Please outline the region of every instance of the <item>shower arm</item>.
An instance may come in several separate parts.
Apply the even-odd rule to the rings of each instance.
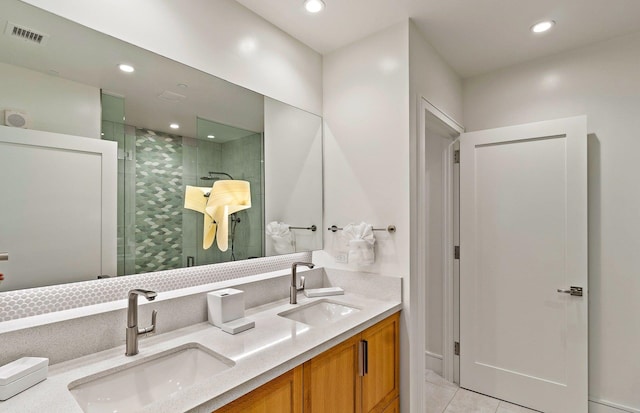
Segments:
[[[212,171],[208,172],[209,177],[212,177],[212,175],[223,175],[227,177],[232,180],[234,180],[234,179],[230,174],[223,172],[210,172]]]

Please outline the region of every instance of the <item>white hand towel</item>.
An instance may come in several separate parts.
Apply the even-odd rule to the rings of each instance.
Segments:
[[[349,240],[348,262],[361,265],[372,265],[375,261],[375,254],[374,250],[375,238],[373,232],[373,227],[369,224],[362,222],[359,224],[349,224],[344,227],[343,232],[344,236]]]
[[[286,254],[295,252],[294,240],[293,233],[289,230],[289,225],[275,221],[273,221],[266,226],[266,234],[270,237],[273,242],[274,249],[277,254]]]

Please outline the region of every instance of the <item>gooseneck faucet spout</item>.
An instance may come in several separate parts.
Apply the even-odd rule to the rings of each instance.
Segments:
[[[302,277],[301,285],[299,287],[297,284],[297,266],[301,265],[313,269],[315,265],[309,262],[293,262],[291,269],[291,274],[292,276],[290,290],[290,304],[297,304],[297,291],[304,289],[304,278]]]
[[[153,301],[157,297],[157,293],[153,291],[140,289],[129,290],[128,297],[127,328],[126,331],[126,356],[132,356],[138,354],[138,342],[139,336],[155,332],[156,325],[157,311],[153,309],[152,316],[152,323],[149,327],[138,329],[138,312],[137,297],[140,295],[144,297],[149,301]]]

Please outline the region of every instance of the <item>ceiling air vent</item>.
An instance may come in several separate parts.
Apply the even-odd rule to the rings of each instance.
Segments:
[[[20,26],[11,22],[8,22],[6,27],[5,34],[14,38],[18,38],[31,43],[41,45],[45,45],[48,40],[50,36],[46,34],[35,31],[35,30]]]
[[[158,98],[169,102],[176,103],[180,103],[184,101],[187,97],[181,94],[180,94],[166,90],[163,91],[163,92],[158,95]]]

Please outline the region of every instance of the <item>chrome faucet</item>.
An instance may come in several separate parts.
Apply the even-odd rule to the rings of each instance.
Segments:
[[[291,269],[292,279],[290,289],[290,304],[297,304],[297,292],[304,289],[304,277],[301,277],[301,282],[299,287],[297,284],[297,266],[302,265],[312,269],[316,266],[312,263],[306,262],[293,262]]]
[[[156,324],[157,310],[153,310],[152,315],[152,324],[148,327],[140,329],[138,327],[138,310],[137,299],[138,295],[144,296],[148,301],[152,301],[156,298],[157,294],[156,292],[142,289],[134,289],[129,291],[128,296],[127,328],[126,331],[126,356],[133,356],[138,354],[138,340],[139,336],[155,332]]]

